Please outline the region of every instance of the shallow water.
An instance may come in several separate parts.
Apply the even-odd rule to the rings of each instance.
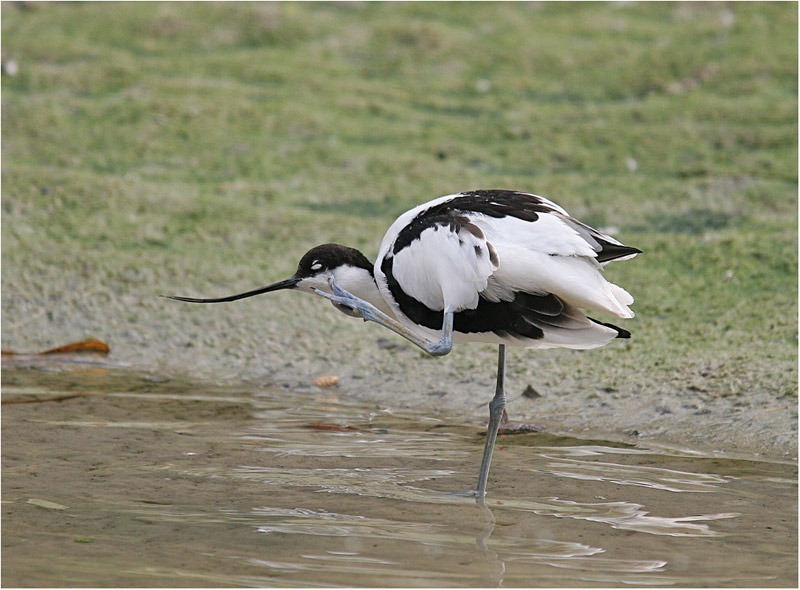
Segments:
[[[485,508],[458,493],[474,486],[486,429],[449,417],[401,407],[374,406],[351,400],[338,388],[296,390],[207,384],[161,379],[90,364],[7,368],[3,370],[2,529],[4,586],[622,586],[795,586],[797,582],[797,490],[796,466],[567,438],[543,433],[502,436],[493,465]]]

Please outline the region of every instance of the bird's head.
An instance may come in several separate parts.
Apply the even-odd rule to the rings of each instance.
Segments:
[[[297,280],[296,288],[311,292],[317,289],[327,292],[331,292],[328,280],[332,274],[338,284],[345,288],[360,280],[367,280],[373,283],[372,264],[359,250],[337,244],[329,243],[314,247],[301,258],[297,270],[291,280]]]
[[[329,243],[316,246],[307,252],[301,259],[294,275],[287,279],[247,292],[220,298],[194,298],[166,295],[164,297],[180,301],[195,303],[213,303],[233,301],[265,293],[286,289],[297,289],[307,292],[314,293],[316,289],[330,293],[329,279],[332,275],[343,288],[357,292],[367,285],[374,286],[372,264],[359,250],[336,244]]]

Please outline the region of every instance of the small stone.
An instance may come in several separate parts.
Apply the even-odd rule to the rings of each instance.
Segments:
[[[522,393],[522,396],[531,399],[535,399],[540,398],[543,396],[529,384]]]
[[[339,383],[339,377],[335,375],[330,375],[326,376],[321,376],[314,379],[313,383],[318,387],[328,387],[336,385]]]
[[[377,347],[383,350],[396,350],[409,348],[409,346],[400,341],[387,339],[381,337],[376,340]]]
[[[18,74],[19,68],[17,61],[13,59],[9,59],[2,63],[2,73],[12,77]]]

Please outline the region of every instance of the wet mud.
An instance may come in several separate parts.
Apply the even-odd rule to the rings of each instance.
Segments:
[[[4,586],[518,586],[794,586],[797,581],[797,496],[795,464],[559,436],[546,431],[501,436],[492,470],[486,507],[459,493],[474,487],[485,427],[446,415],[351,399],[340,387],[294,389],[210,384],[77,364],[41,368],[6,367],[3,373],[2,533]]]

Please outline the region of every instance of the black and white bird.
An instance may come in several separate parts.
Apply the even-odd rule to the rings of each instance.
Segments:
[[[382,241],[376,262],[372,264],[359,250],[335,244],[316,245],[301,258],[296,273],[289,279],[233,296],[209,299],[168,296],[176,300],[197,303],[227,302],[282,289],[295,289],[327,297],[337,309],[351,316],[377,323],[399,334],[431,355],[447,355],[457,341],[499,343],[496,392],[491,402],[488,432],[475,495],[479,502],[483,502],[494,445],[505,407],[505,346],[584,349],[598,348],[617,338],[630,338],[628,330],[587,317],[580,308],[631,319],[633,297],[624,289],[606,280],[601,271],[606,262],[629,259],[641,252],[578,221],[552,201],[536,195],[508,190],[478,190],[440,197],[403,213],[389,228]]]

